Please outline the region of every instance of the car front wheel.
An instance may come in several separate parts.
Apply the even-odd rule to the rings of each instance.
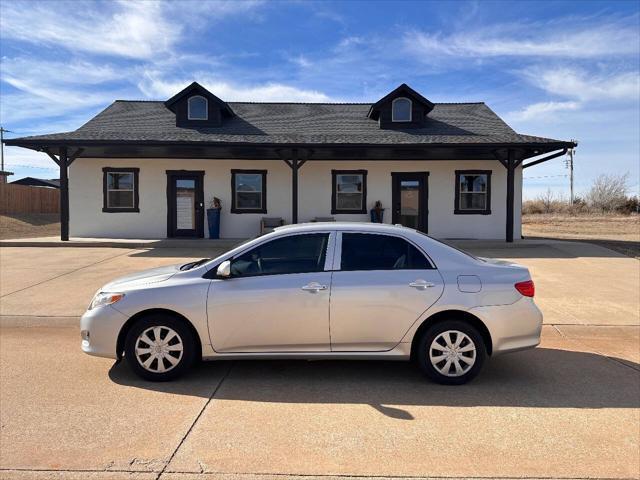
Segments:
[[[145,379],[153,381],[167,381],[181,376],[194,362],[196,350],[192,332],[183,322],[173,317],[161,315],[153,315],[142,319],[135,323],[128,332],[125,343],[125,358],[136,374]]]
[[[475,377],[481,369],[486,357],[486,349],[482,337],[474,327],[464,321],[449,320],[435,324],[427,329],[421,337],[418,350],[417,363],[420,368],[429,378],[438,383],[450,385],[458,385],[466,383]]]

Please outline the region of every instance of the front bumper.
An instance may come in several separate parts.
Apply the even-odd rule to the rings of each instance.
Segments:
[[[81,345],[84,352],[91,355],[110,358],[117,358],[117,354],[116,350],[118,335],[127,320],[127,317],[111,306],[107,305],[86,311],[81,318],[80,322],[81,334],[82,338]]]
[[[524,297],[509,305],[484,306],[471,309],[469,312],[479,317],[484,323],[489,331],[492,341],[492,351],[493,355],[521,350],[536,347],[540,342],[543,318],[542,313],[531,298]]]

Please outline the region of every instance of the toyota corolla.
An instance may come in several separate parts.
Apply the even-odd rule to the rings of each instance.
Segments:
[[[290,358],[301,359],[357,359],[412,360],[431,380],[446,384],[462,384],[476,376],[489,356],[535,347],[540,341],[542,315],[533,300],[534,286],[527,268],[507,262],[476,258],[409,228],[388,225],[347,223],[316,223],[287,226],[238,246],[220,257],[146,271],[120,278],[100,288],[81,320],[82,349],[88,354],[126,360],[135,373],[146,379],[157,381],[170,380],[183,374],[198,360]]]

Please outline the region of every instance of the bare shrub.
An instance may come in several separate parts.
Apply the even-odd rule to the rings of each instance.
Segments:
[[[606,212],[612,212],[622,207],[627,202],[628,183],[629,173],[620,175],[610,174],[601,174],[594,180],[590,189],[586,196],[586,200],[590,207]]]

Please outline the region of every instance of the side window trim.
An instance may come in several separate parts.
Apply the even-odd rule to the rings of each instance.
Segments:
[[[413,240],[402,235],[395,234],[384,232],[376,232],[352,230],[344,230],[336,232],[338,233],[336,243],[336,253],[332,271],[342,271],[341,267],[342,259],[342,234],[346,233],[365,234],[387,236],[401,239],[406,241],[417,249],[426,259],[431,268],[429,269],[437,270],[437,266],[430,256],[426,253],[422,247],[416,244]],[[357,270],[361,272],[365,270]]]

